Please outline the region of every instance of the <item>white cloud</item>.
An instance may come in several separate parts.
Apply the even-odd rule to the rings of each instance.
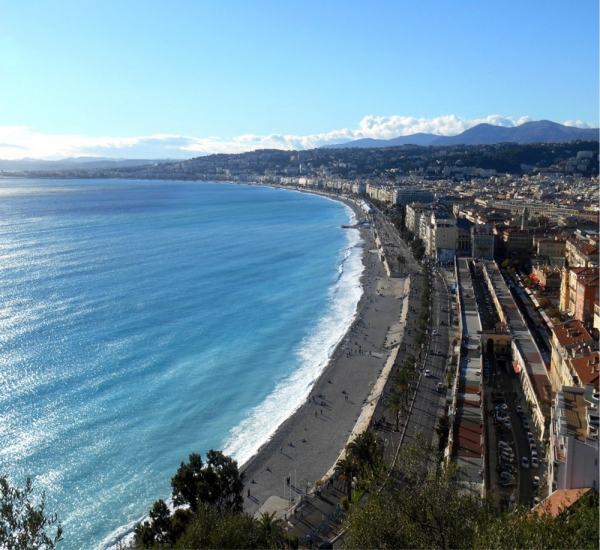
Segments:
[[[456,135],[480,123],[509,127],[517,126],[532,119],[526,116],[517,118],[494,115],[478,119],[468,119],[450,115],[427,119],[403,116],[380,116],[368,115],[360,121],[357,128],[343,128],[324,133],[303,136],[278,134],[261,135],[246,134],[227,139],[215,136],[203,137],[161,134],[136,137],[90,137],[74,135],[52,135],[36,132],[25,126],[0,126],[0,159],[40,158],[47,159],[87,156],[118,158],[188,158],[204,154],[221,153],[239,153],[252,150],[270,148],[292,150],[303,150],[365,138],[386,139],[422,132],[440,135]],[[589,128],[595,126],[581,121],[566,121],[566,125]]]
[[[564,125],[569,126],[586,129],[593,128],[597,128],[598,126],[593,124],[578,120],[576,121],[570,121],[570,120],[563,123]]]

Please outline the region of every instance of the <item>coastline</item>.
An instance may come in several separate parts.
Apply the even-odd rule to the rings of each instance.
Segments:
[[[404,284],[409,279],[389,279],[379,257],[371,226],[359,226],[362,241],[364,269],[361,278],[362,293],[353,322],[331,356],[329,362],[315,383],[308,399],[288,418],[282,423],[271,438],[241,467],[245,477],[244,510],[254,515],[261,511],[275,512],[278,517],[296,500],[313,489],[316,481],[330,475],[350,436],[365,429],[374,410],[381,382],[389,373],[397,352],[396,340],[404,302],[398,298],[404,293]],[[358,222],[365,217],[359,205],[352,200],[320,193],[323,197],[342,202],[353,210]]]

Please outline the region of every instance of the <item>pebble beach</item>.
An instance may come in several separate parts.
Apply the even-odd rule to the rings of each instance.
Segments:
[[[322,374],[315,382],[307,399],[279,428],[271,439],[265,443],[249,461],[241,466],[245,477],[245,510],[252,514],[262,511],[281,513],[302,495],[314,489],[316,480],[323,479],[336,463],[345,446],[359,419],[361,425],[367,423],[375,404],[372,393],[379,378],[389,371],[386,365],[396,352],[397,340],[403,305],[405,279],[389,279],[379,257],[371,226],[363,225],[359,228],[363,242],[363,263],[365,267],[361,280],[363,291],[352,326],[334,352]],[[364,219],[364,215],[355,203],[346,201],[355,212],[357,219]]]

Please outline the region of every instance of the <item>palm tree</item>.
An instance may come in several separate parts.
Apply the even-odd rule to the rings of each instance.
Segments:
[[[346,486],[348,493],[348,500],[351,501],[351,495],[353,478],[356,471],[357,467],[353,460],[348,456],[347,456],[337,462],[335,468],[335,472],[344,483]]]
[[[394,390],[391,394],[389,400],[389,404],[390,408],[396,419],[395,424],[395,430],[398,431],[399,427],[399,413],[403,408],[403,400],[404,402],[403,394],[397,389],[399,388],[394,388]]]
[[[346,449],[348,455],[363,472],[374,472],[381,462],[383,454],[383,443],[380,437],[372,431],[366,431],[359,435],[351,442],[347,445]]]
[[[280,524],[275,519],[275,512],[271,513],[265,512],[266,513],[261,513],[260,518],[256,520],[259,529],[264,541],[268,543],[270,548],[284,548],[285,544],[285,534]]]

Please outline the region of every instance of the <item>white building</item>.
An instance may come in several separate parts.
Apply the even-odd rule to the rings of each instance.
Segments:
[[[591,487],[598,491],[599,470],[598,463],[599,454],[598,437],[599,418],[598,414],[598,394],[590,383],[583,388],[566,386],[556,393],[555,402],[551,409],[550,448],[548,463],[548,477],[549,495],[556,490],[573,489]]]

